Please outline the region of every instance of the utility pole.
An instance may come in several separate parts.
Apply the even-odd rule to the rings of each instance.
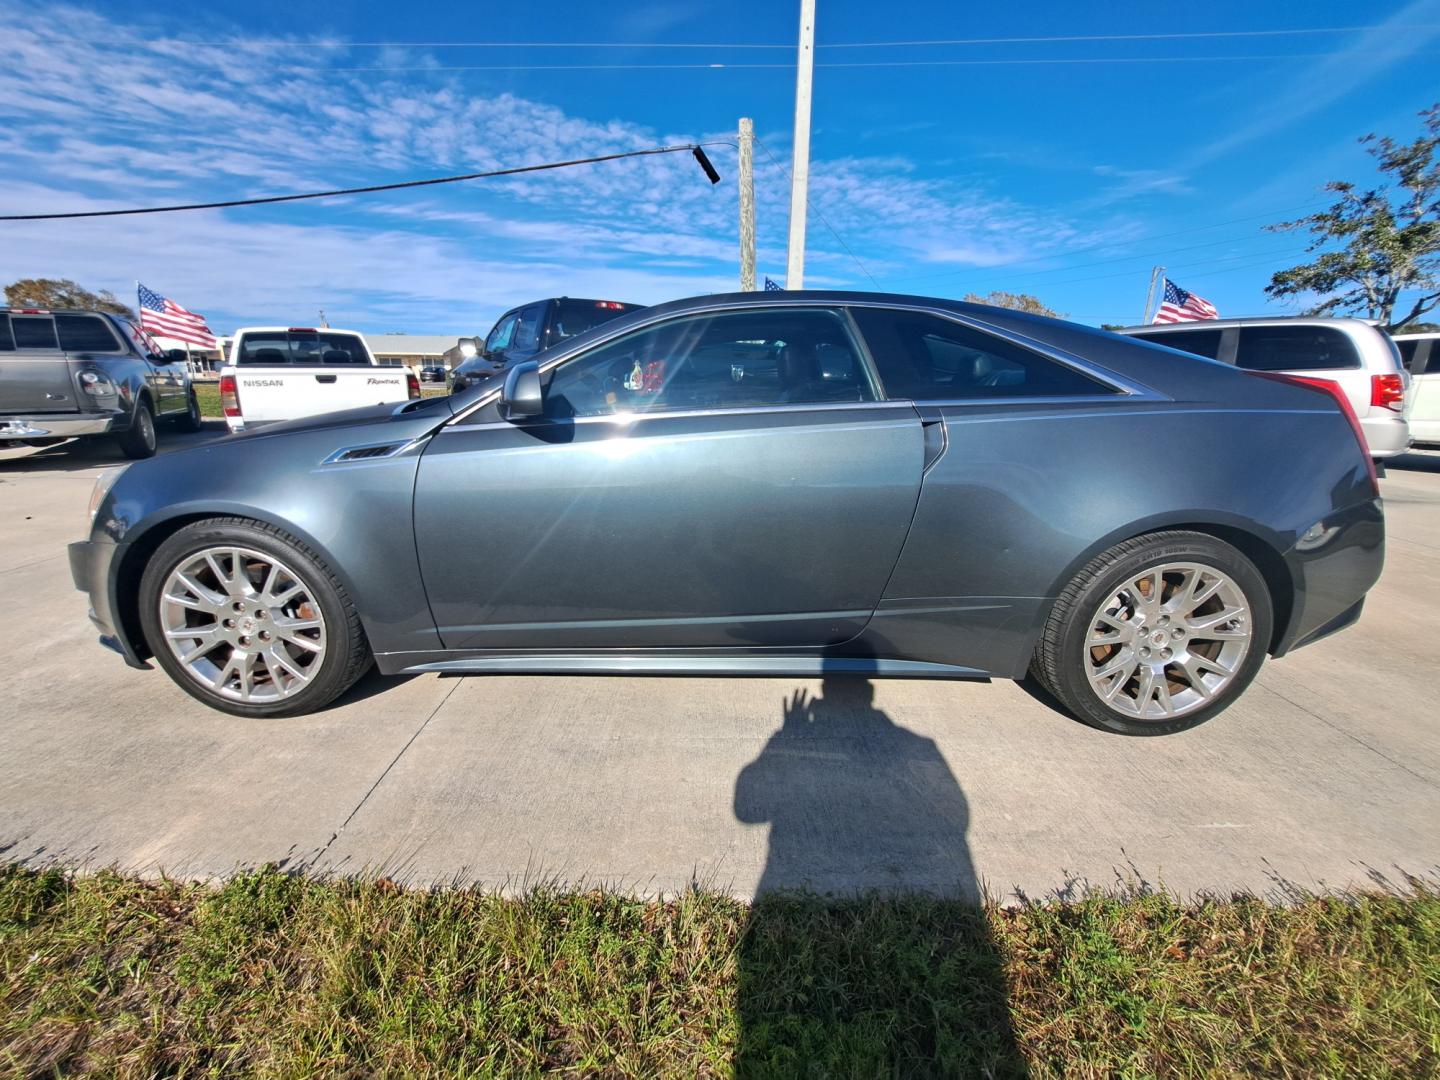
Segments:
[[[1160,266],[1153,266],[1144,308],[1140,322],[1144,324],[1148,321],[1153,303],[1157,281],[1161,279],[1167,268]]]
[[[323,308],[319,312],[319,320],[321,327],[328,328],[328,324]]]
[[[756,291],[756,245],[753,170],[753,146],[754,132],[753,121],[749,118],[741,118],[739,122],[738,143],[740,274],[740,287],[742,291]]]
[[[801,0],[801,11],[798,48],[793,161],[786,290],[803,289],[810,140],[811,106],[814,52],[815,0]]]

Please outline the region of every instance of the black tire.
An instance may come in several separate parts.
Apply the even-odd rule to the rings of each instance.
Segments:
[[[1273,604],[1266,581],[1253,563],[1234,547],[1207,534],[1179,530],[1160,532],[1128,540],[1104,552],[1084,567],[1061,593],[1044,628],[1032,662],[1031,673],[1073,716],[1095,727],[1118,734],[1144,736],[1171,734],[1194,727],[1222,712],[1242,694],[1258,672],[1267,654],[1273,623]],[[1197,564],[1221,572],[1239,588],[1249,609],[1249,644],[1232,678],[1206,703],[1171,719],[1144,719],[1107,704],[1091,683],[1087,666],[1095,652],[1086,646],[1096,614],[1110,596],[1149,568],[1176,562]],[[1177,680],[1173,684],[1183,690],[1185,684]]]
[[[115,439],[125,457],[136,460],[154,457],[158,447],[158,439],[153,409],[147,397],[142,397],[137,404],[129,429],[116,434]]]
[[[303,715],[324,707],[349,688],[367,671],[373,659],[361,623],[346,589],[318,554],[284,530],[248,519],[229,517],[203,520],[184,527],[163,542],[146,565],[139,588],[140,617],[143,631],[157,662],[183,690],[210,707],[239,717],[264,718]],[[325,623],[326,650],[308,684],[289,697],[271,703],[247,703],[228,698],[201,684],[169,649],[160,620],[161,594],[167,578],[178,565],[205,549],[225,545],[240,546],[273,556],[291,567],[302,580],[310,596],[318,604]]]
[[[202,430],[203,420],[199,403],[193,387],[187,394],[187,411],[171,421],[177,431],[193,433]]]

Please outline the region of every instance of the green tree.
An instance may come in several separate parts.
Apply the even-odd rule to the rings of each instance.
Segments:
[[[1064,316],[1050,308],[1033,295],[1012,293],[998,290],[993,290],[985,296],[971,293],[964,296],[963,301],[1000,307],[1050,317],[1060,318]]]
[[[96,293],[84,288],[71,279],[40,279],[20,279],[4,288],[7,306],[58,309],[98,310],[134,318],[134,311],[120,302],[110,289]]]
[[[1334,181],[1325,188],[1339,197],[1329,208],[1297,220],[1266,227],[1271,231],[1308,230],[1314,238],[1306,250],[1319,253],[1314,261],[1275,273],[1265,291],[1271,298],[1318,297],[1306,315],[1364,314],[1383,323],[1392,334],[1440,303],[1440,141],[1440,106],[1439,102],[1420,113],[1424,131],[1410,143],[1398,143],[1387,136],[1365,135],[1361,140],[1388,181],[1366,191],[1349,182]],[[1414,294],[1407,310],[1395,311],[1402,293]]]

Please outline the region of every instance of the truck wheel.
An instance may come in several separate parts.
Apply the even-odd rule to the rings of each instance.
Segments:
[[[160,545],[145,568],[139,588],[140,622],[156,660],[183,690],[212,708],[248,718],[296,716],[320,709],[351,686],[370,667],[371,653],[357,614],[345,588],[319,556],[298,539],[277,528],[239,517],[202,520],[179,530]]]
[[[141,398],[137,406],[129,428],[115,436],[120,449],[128,459],[142,459],[154,456],[157,449],[157,436],[154,414],[148,398]]]
[[[193,387],[189,392],[187,398],[187,411],[173,421],[176,430],[184,432],[199,432],[204,424],[199,403]]]

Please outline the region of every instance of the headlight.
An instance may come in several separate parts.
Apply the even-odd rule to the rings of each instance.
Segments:
[[[121,475],[130,466],[124,465],[105,468],[99,475],[92,491],[89,503],[88,514],[89,522],[93,523],[99,508],[104,499]]]

